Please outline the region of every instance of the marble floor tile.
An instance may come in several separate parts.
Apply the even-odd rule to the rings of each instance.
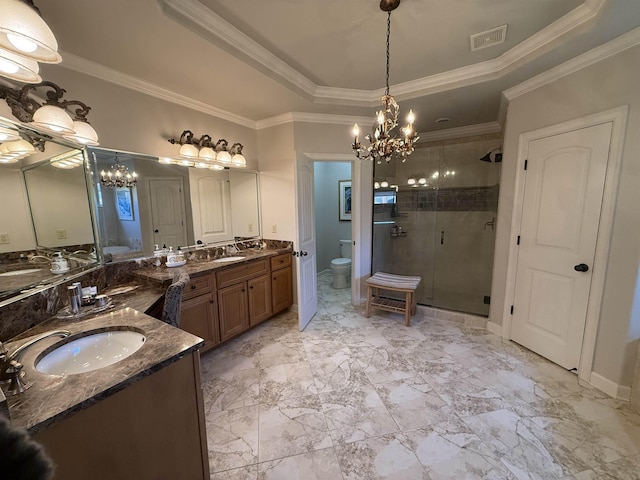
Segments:
[[[258,463],[258,425],[259,411],[258,406],[252,406],[207,414],[206,421],[207,439],[210,471],[215,472],[228,470]]]
[[[258,477],[259,480],[338,480],[342,479],[341,471],[333,448],[329,448],[287,457],[272,461],[262,463],[258,466],[259,470]]]
[[[297,454],[309,452],[329,447],[333,445],[327,426],[320,401],[317,396],[303,396],[289,399],[285,399],[273,404],[264,404],[260,406],[259,417],[259,461],[262,462]]]
[[[430,479],[447,480],[514,480],[518,477],[511,473],[507,467],[501,462],[500,456],[494,452],[474,433],[454,416],[447,422],[431,427],[409,431],[404,433],[407,445],[414,453],[428,474]]]
[[[395,432],[398,428],[373,386],[360,386],[319,394],[330,433],[334,443],[346,443]]]
[[[339,353],[325,358],[310,359],[309,361],[314,377],[318,392],[323,393],[331,391],[360,386],[370,385],[370,382],[361,365],[352,355],[348,354]]]
[[[410,430],[442,422],[455,413],[433,389],[429,384],[419,377],[414,377],[387,383],[373,385],[380,397],[401,431]]]
[[[340,464],[344,480],[391,480],[420,479],[427,480],[431,479],[419,461],[411,447],[407,445],[407,441],[403,434],[396,433],[340,445],[335,448],[337,457]]]
[[[213,412],[234,409],[239,407],[257,405],[259,401],[260,370],[256,368],[233,370],[222,372],[217,371],[215,376],[210,372],[202,377],[202,385],[204,405],[206,412]]]
[[[261,403],[270,403],[275,402],[293,397],[317,393],[317,389],[315,383],[309,364],[304,362],[268,366],[260,369],[260,388],[259,397]]]
[[[318,277],[318,312],[303,333],[299,331],[296,311],[282,313],[241,336],[202,356],[202,381],[211,475],[211,480],[315,480],[388,479],[411,480],[640,480],[640,415],[626,402],[618,401],[589,386],[578,383],[576,376],[517,344],[461,322],[459,318],[424,307],[405,328],[402,315],[376,311],[366,319],[363,306],[350,306],[350,289],[332,290],[330,274]]]
[[[241,468],[218,472],[211,473],[210,480],[257,480],[258,476],[258,465],[250,465],[252,466],[241,467]]]

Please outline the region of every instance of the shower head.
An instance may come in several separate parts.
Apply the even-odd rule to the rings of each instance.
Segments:
[[[502,156],[501,147],[498,147],[491,150],[478,160],[491,163],[498,163],[502,162]]]

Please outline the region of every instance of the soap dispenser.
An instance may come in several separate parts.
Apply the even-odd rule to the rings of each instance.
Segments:
[[[177,259],[176,254],[173,250],[172,246],[170,246],[168,251],[167,254],[167,258],[166,263],[169,264],[177,263]]]
[[[69,265],[67,259],[64,258],[61,252],[55,252],[51,260],[51,265],[50,269],[51,273],[60,274],[69,271]]]

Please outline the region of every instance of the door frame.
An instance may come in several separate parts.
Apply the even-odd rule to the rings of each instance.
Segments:
[[[362,198],[363,190],[363,174],[361,165],[362,161],[357,158],[353,153],[349,154],[323,153],[304,153],[302,154],[313,161],[350,163],[352,175],[352,210],[351,231],[353,247],[352,254],[351,283],[351,292],[352,304],[356,306],[362,303],[361,294],[362,290],[360,278],[355,275],[364,267],[365,262],[363,256],[364,251],[371,251],[369,238],[369,249],[365,250],[363,243],[365,239],[361,237],[363,212]]]
[[[515,284],[519,249],[516,242],[521,226],[524,197],[525,173],[523,166],[528,154],[529,143],[532,141],[606,123],[612,123],[612,129],[601,211],[589,297],[587,308],[586,320],[578,371],[578,378],[591,384],[592,369],[605,279],[614,217],[628,111],[629,107],[625,105],[598,113],[525,133],[519,134],[513,209],[511,221],[511,229],[507,265],[507,279],[503,309],[502,338],[511,339],[512,316],[510,312],[515,296]]]

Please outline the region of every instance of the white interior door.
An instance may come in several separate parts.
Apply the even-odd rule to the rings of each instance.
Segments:
[[[201,169],[189,169],[190,190],[194,235],[195,240],[201,240],[205,243],[212,243],[233,240],[233,235],[231,221],[230,191],[227,173]]]
[[[317,309],[317,283],[316,260],[315,220],[314,201],[314,167],[313,160],[305,156],[299,155],[296,174],[297,220],[297,242],[296,249],[298,253],[297,260],[297,297],[300,330],[303,330],[316,313]]]
[[[151,201],[152,221],[154,244],[177,247],[182,246],[187,245],[186,226],[184,225],[185,211],[183,193],[183,183],[181,178],[173,179],[149,179],[149,189]]]
[[[516,278],[511,336],[513,340],[568,369],[577,368],[580,360],[591,282],[592,273],[611,137],[612,123],[607,123],[531,141],[529,145]]]

